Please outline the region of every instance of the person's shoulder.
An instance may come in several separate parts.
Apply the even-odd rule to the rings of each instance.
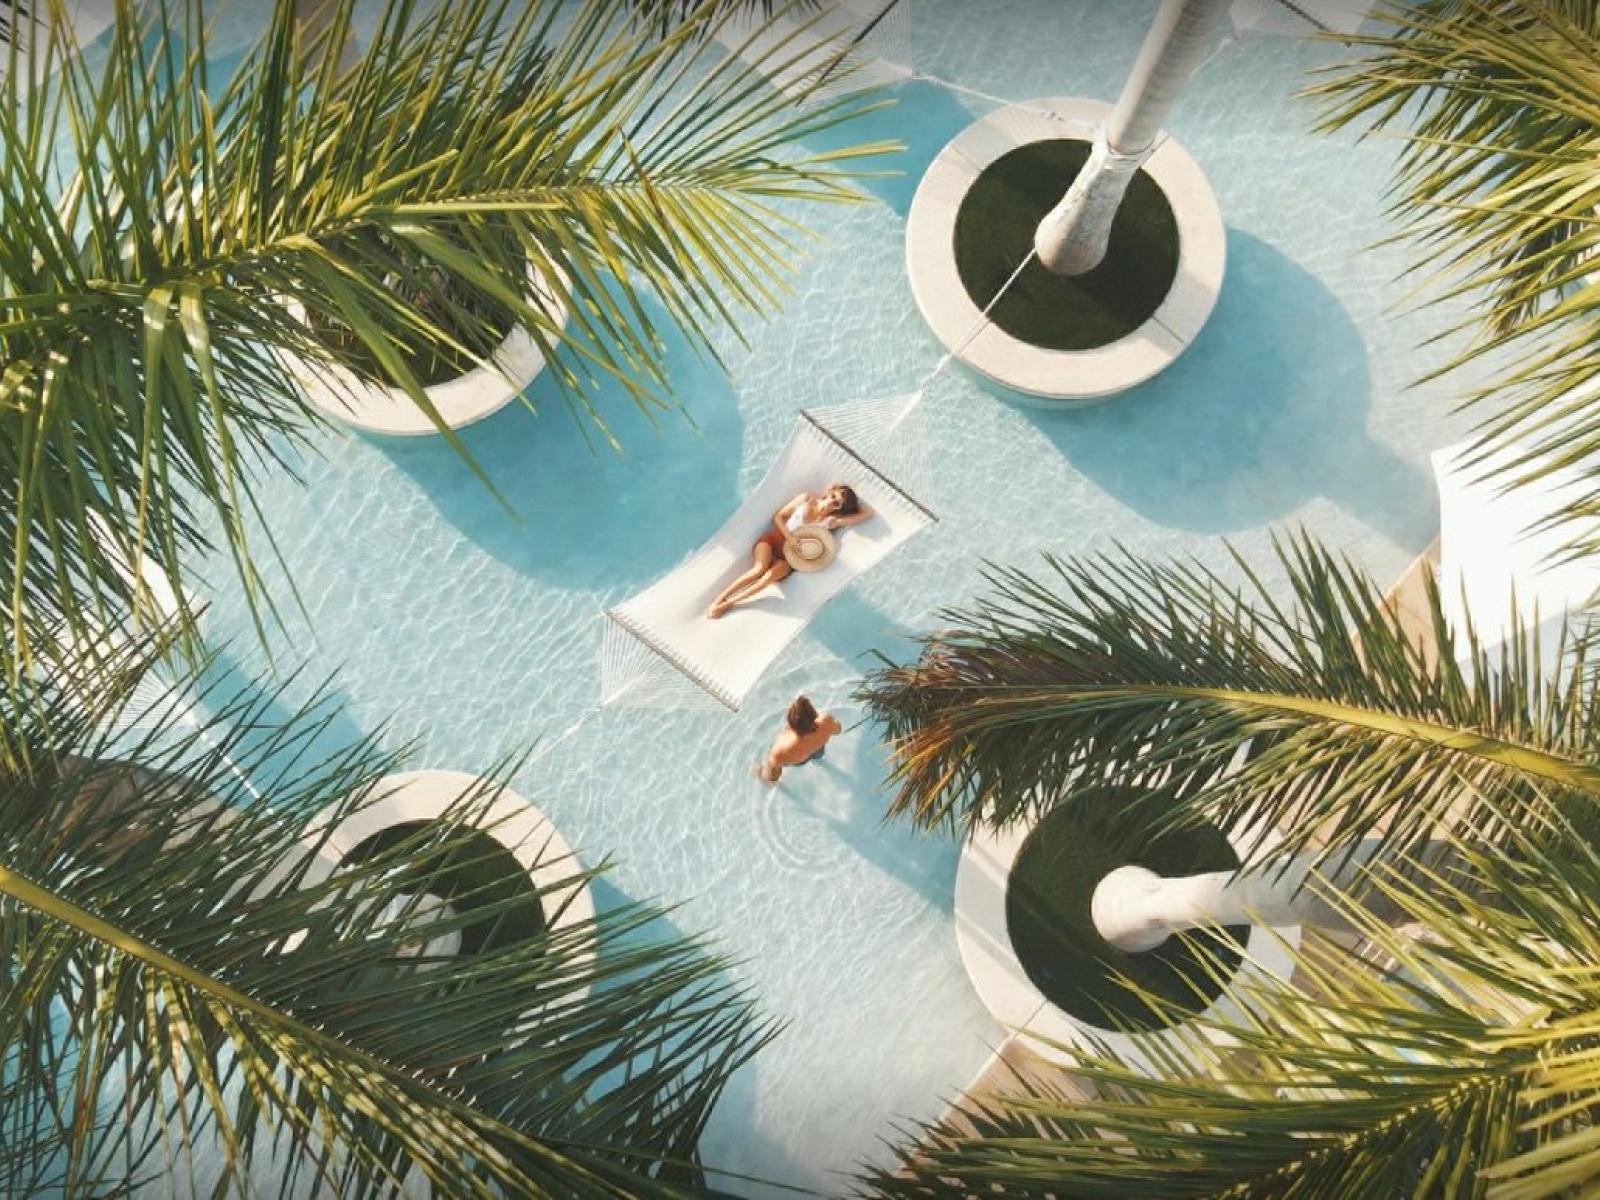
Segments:
[[[842,731],[842,726],[840,721],[830,713],[824,715],[818,725],[825,729],[831,734],[836,734]]]

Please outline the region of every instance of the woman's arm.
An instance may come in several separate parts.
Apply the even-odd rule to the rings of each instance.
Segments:
[[[835,528],[848,528],[866,521],[874,515],[873,510],[867,505],[861,504],[857,512],[848,516],[835,516],[833,519],[835,523]]]

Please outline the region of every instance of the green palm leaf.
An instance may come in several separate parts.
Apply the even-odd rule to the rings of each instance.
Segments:
[[[1061,1085],[1025,1080],[964,1104],[965,1118],[921,1130],[899,1167],[868,1179],[869,1194],[882,1198],[960,1196],[1305,1198],[1372,1196],[1483,1197],[1518,1200],[1585,1194],[1600,1171],[1594,1148],[1600,1076],[1600,974],[1594,971],[1600,862],[1587,844],[1564,840],[1561,855],[1524,841],[1512,853],[1463,851],[1474,875],[1471,887],[1379,870],[1374,875],[1421,937],[1348,911],[1370,940],[1363,956],[1314,940],[1297,952],[1300,987],[1235,986],[1243,1018],[1195,1021],[1163,1049],[1148,1045],[1152,1067],[1140,1071],[1108,1050],[1085,1050]]]
[[[0,1192],[106,1195],[151,1179],[209,1178],[220,1193],[380,1195],[411,1175],[443,1195],[698,1195],[697,1138],[727,1077],[770,1033],[726,978],[726,964],[696,941],[659,935],[649,906],[635,905],[418,967],[417,946],[475,923],[509,921],[518,899],[476,895],[470,913],[418,905],[439,862],[471,852],[462,830],[480,824],[495,784],[464,795],[437,826],[320,880],[308,872],[318,813],[345,816],[396,762],[367,744],[320,750],[318,707],[269,724],[272,697],[226,699],[203,724],[163,700],[130,723],[107,723],[147,664],[141,650],[87,671],[77,653],[63,656],[64,678],[90,677],[106,685],[92,692],[40,683],[4,714],[11,748],[0,793],[0,1072]]]
[[[1543,646],[1534,632],[1488,648],[1446,622],[1431,578],[1425,597],[1434,649],[1417,642],[1365,574],[1304,539],[1281,543],[1273,586],[1236,560],[1228,577],[1199,565],[1149,565],[1127,556],[1050,562],[1045,573],[992,570],[990,598],[944,616],[951,626],[925,637],[917,660],[873,672],[860,693],[889,731],[899,811],[921,824],[966,827],[1028,818],[1063,804],[1104,802],[1108,784],[1146,790],[1160,804],[1127,818],[1212,820],[1237,830],[1263,823],[1284,835],[1266,862],[1301,854],[1332,866],[1317,886],[1341,924],[1359,934],[1359,953],[1316,935],[1297,951],[1293,985],[1247,977],[1228,986],[1236,1006],[1183,1022],[1164,1040],[1137,1034],[1138,1063],[1093,1038],[1058,1084],[1026,1076],[1000,1094],[967,1098],[956,1117],[914,1132],[897,1167],[863,1180],[872,1196],[1235,1197],[1431,1196],[1518,1200],[1587,1194],[1600,1174],[1595,1133],[1600,1097],[1600,865],[1594,819],[1600,791],[1594,675],[1586,635]],[[1371,837],[1378,848],[1357,871],[1342,852]]]
[[[1492,649],[1479,645],[1472,631],[1449,629],[1431,584],[1426,599],[1439,649],[1436,659],[1410,638],[1368,577],[1307,540],[1280,544],[1278,559],[1292,598],[1286,605],[1240,561],[1241,585],[1198,565],[1150,565],[1127,556],[1051,562],[1041,578],[1005,569],[991,573],[994,595],[975,607],[943,615],[953,627],[925,637],[915,662],[886,665],[867,679],[859,695],[887,728],[897,791],[890,809],[924,826],[999,824],[1102,793],[1106,785],[1152,791],[1177,820],[1206,818],[1228,829],[1272,825],[1284,838],[1264,861],[1310,851],[1324,858],[1378,836],[1397,854],[1419,850],[1441,825],[1475,829],[1482,838],[1588,811],[1600,789],[1600,720],[1584,640],[1576,639],[1561,653],[1562,673],[1546,680],[1538,638],[1519,635]]]
[[[707,7],[706,0],[631,0],[640,18],[655,25],[664,35],[683,23],[694,19],[698,11]],[[711,11],[718,15],[748,13],[770,17],[776,12],[788,10],[803,16],[826,6],[821,0],[724,0],[710,0]]]
[[[648,411],[665,406],[661,339],[640,298],[648,291],[707,354],[712,325],[771,307],[801,243],[791,201],[850,200],[849,152],[805,156],[790,144],[871,104],[850,98],[796,110],[750,66],[699,36],[716,16],[710,6],[659,39],[642,37],[624,0],[588,0],[567,13],[558,1],[466,0],[421,12],[407,0],[391,0],[347,70],[350,0],[337,0],[317,35],[297,25],[291,0],[276,0],[265,34],[224,87],[208,80],[200,0],[163,0],[140,8],[123,2],[104,54],[80,56],[58,3],[49,51],[61,69],[43,84],[13,70],[0,118],[0,209],[8,226],[0,256],[0,475],[11,484],[0,517],[10,571],[5,640],[25,645],[40,625],[62,616],[80,637],[139,590],[126,568],[152,559],[177,579],[186,556],[213,543],[226,546],[256,603],[265,605],[245,529],[255,478],[282,465],[318,419],[291,383],[290,355],[376,374],[402,388],[436,420],[405,351],[468,355],[484,331],[479,313],[426,281],[445,278],[532,335],[580,418],[611,439],[590,389],[615,379]],[[572,315],[565,332],[525,293],[528,268],[539,270]],[[293,317],[285,302],[352,332],[342,343]]]
[[[1578,464],[1590,475],[1600,443],[1600,409],[1592,402],[1597,373],[1592,347],[1600,333],[1600,286],[1589,279],[1600,238],[1600,169],[1600,10],[1587,0],[1427,0],[1383,10],[1393,31],[1349,39],[1371,52],[1307,90],[1324,104],[1323,129],[1354,128],[1395,134],[1405,142],[1395,173],[1393,211],[1421,254],[1414,273],[1418,291],[1434,299],[1467,298],[1473,308],[1464,327],[1478,334],[1435,375],[1481,361],[1493,379],[1466,397],[1488,411],[1477,431],[1478,451],[1515,438],[1524,450],[1498,465],[1509,481],[1528,483],[1558,466]],[[1560,518],[1571,523],[1600,511],[1600,486],[1588,486],[1570,496]],[[1600,547],[1595,537],[1574,523],[1569,530],[1576,552]]]

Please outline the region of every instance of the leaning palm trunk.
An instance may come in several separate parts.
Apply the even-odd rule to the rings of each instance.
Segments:
[[[1129,184],[1154,149],[1164,121],[1179,92],[1205,56],[1214,31],[1229,9],[1229,0],[1166,0],[1141,48],[1140,55],[1107,122],[1097,131],[1090,157],[1059,204],[1044,217],[1035,234],[1035,248],[1043,265],[1059,275],[1081,275],[1097,267],[1105,256],[1113,221]]]
[[[1380,838],[1367,838],[1329,865],[1319,853],[1301,854],[1268,871],[1222,870],[1175,877],[1163,876],[1134,863],[1114,869],[1095,888],[1091,911],[1097,931],[1112,945],[1130,953],[1146,952],[1164,943],[1174,932],[1254,924],[1277,927],[1298,925],[1350,932],[1350,905],[1359,903],[1365,919],[1393,921],[1398,912],[1383,892],[1368,886],[1372,871],[1380,866],[1391,875],[1441,874],[1450,855],[1449,846],[1435,843],[1418,851],[1415,859],[1402,863],[1386,862],[1386,843]]]
[[[1137,1064],[1105,1050],[1076,1050],[1075,1078],[1095,1084],[1095,1093],[1022,1078],[999,1094],[967,1098],[959,1117],[925,1129],[896,1166],[871,1177],[867,1194],[880,1200],[971,1197],[1175,1200],[1414,1197],[1448,1200],[1554,1200],[1591,1194],[1600,1171],[1593,1154],[1594,1100],[1600,1089],[1592,1016],[1600,1005],[1600,976],[1590,967],[1597,943],[1593,897],[1600,894],[1600,860],[1585,840],[1552,854],[1532,842],[1462,858],[1472,886],[1383,877],[1408,926],[1420,926],[1426,937],[1374,921],[1363,927],[1371,954],[1353,954],[1322,938],[1304,942],[1294,957],[1306,989],[1235,987],[1238,1013],[1222,1005],[1194,1024],[1211,1035],[1171,1038]]]
[[[1125,556],[1058,562],[1038,576],[996,571],[991,596],[974,608],[947,612],[913,663],[876,670],[861,691],[893,747],[894,812],[957,831],[1029,820],[1064,806],[1122,805],[1117,821],[1209,821],[1226,831],[1272,828],[1278,840],[1245,853],[1258,883],[1295,889],[1309,855],[1321,876],[1337,880],[1380,844],[1357,894],[1320,893],[1372,949],[1355,955],[1329,939],[1307,938],[1296,955],[1297,988],[1239,975],[1221,1004],[1148,1049],[1137,1062],[1097,1049],[1064,1050],[1099,1093],[1089,1098],[1030,1083],[1020,1096],[968,1100],[963,1119],[928,1129],[898,1165],[869,1180],[873,1197],[1208,1198],[1421,1196],[1529,1200],[1591,1194],[1600,1175],[1594,1137],[1600,1070],[1595,1018],[1600,1000],[1600,837],[1600,684],[1583,639],[1548,656],[1526,636],[1486,649],[1467,626],[1446,621],[1431,579],[1424,599],[1438,654],[1424,652],[1366,575],[1305,540],[1283,544],[1272,589],[1240,562],[1226,575],[1199,565],[1150,565]],[[1262,912],[1269,898],[1217,877],[1188,885],[1155,915],[1221,918]]]

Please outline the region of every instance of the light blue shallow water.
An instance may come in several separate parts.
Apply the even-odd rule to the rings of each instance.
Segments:
[[[1340,49],[1257,34],[1224,48],[1187,92],[1172,126],[1210,176],[1229,227],[1228,277],[1218,309],[1193,349],[1161,378],[1102,407],[1063,416],[1015,409],[958,372],[939,380],[925,406],[940,522],[832,604],[776,662],[740,713],[593,711],[599,690],[599,612],[659,575],[717,526],[786,438],[797,408],[909,390],[941,354],[916,312],[903,272],[904,214],[919,174],[942,144],[993,105],[925,82],[902,87],[897,107],[856,134],[904,139],[903,178],[875,185],[882,204],[803,213],[820,238],[783,313],[726,347],[731,378],[676,351],[672,379],[692,419],[647,427],[619,394],[601,398],[628,452],[591,454],[545,380],[530,390],[541,416],[509,408],[465,436],[523,520],[509,519],[443,444],[330,436],[298,485],[284,477],[262,487],[263,505],[310,612],[273,641],[279,669],[312,663],[285,701],[336,666],[345,735],[385,728],[385,742],[418,741],[418,765],[482,770],[535,738],[559,739],[515,780],[589,857],[616,856],[615,890],[685,903],[674,919],[686,929],[715,929],[767,1011],[789,1021],[785,1034],[736,1080],[704,1144],[705,1159],[733,1170],[838,1191],[837,1173],[882,1153],[896,1121],[933,1115],[1003,1036],[974,999],[956,955],[951,905],[957,847],[883,825],[882,751],[869,725],[843,735],[824,761],[768,791],[748,775],[787,701],[801,689],[853,722],[849,695],[867,652],[926,624],[930,609],[972,597],[982,557],[1013,563],[1124,544],[1146,555],[1218,554],[1223,536],[1265,566],[1271,529],[1301,523],[1387,579],[1427,544],[1437,525],[1427,454],[1459,430],[1445,415],[1450,388],[1405,389],[1429,358],[1414,350],[1449,314],[1395,315],[1401,255],[1363,249],[1388,231],[1379,204],[1393,146],[1312,137],[1310,107],[1289,100],[1309,69],[1339,57]],[[1069,93],[1112,99],[1155,3],[915,0],[915,61],[921,72],[1009,99]],[[241,595],[218,563],[206,636],[252,669],[261,665]]]

